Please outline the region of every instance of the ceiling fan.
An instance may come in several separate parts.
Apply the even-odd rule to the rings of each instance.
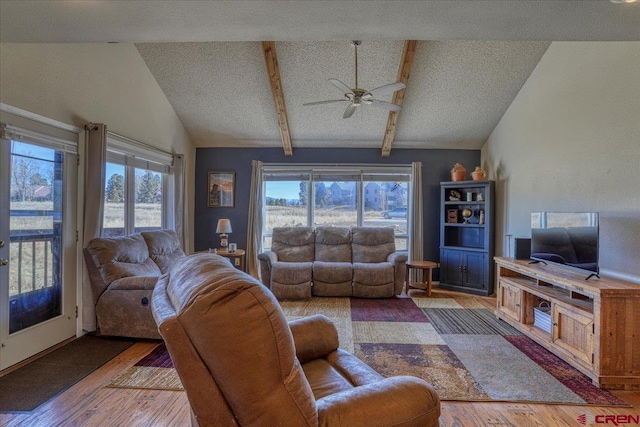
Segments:
[[[343,92],[343,98],[305,103],[302,105],[307,106],[343,102],[349,102],[349,104],[344,112],[343,117],[344,119],[351,117],[359,106],[363,105],[368,105],[394,111],[401,111],[401,106],[385,101],[376,99],[383,95],[403,89],[407,86],[401,82],[392,83],[368,91],[358,87],[358,59],[357,50],[362,41],[353,41],[350,43],[354,46],[355,54],[355,88],[352,89],[342,82],[336,79],[329,79],[330,82]]]

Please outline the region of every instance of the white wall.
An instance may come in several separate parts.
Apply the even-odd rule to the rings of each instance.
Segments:
[[[0,48],[0,102],[52,119],[82,128],[87,121],[105,123],[109,130],[122,135],[173,153],[185,153],[188,210],[184,218],[193,218],[193,201],[195,149],[180,121],[133,44],[15,44],[1,43]],[[187,249],[192,248],[193,229],[189,219]]]
[[[530,212],[535,211],[595,211],[600,213],[600,266],[603,273],[617,275],[640,283],[640,42],[553,42],[489,138],[482,151],[482,161],[491,178],[497,180],[497,203],[496,254],[508,255],[506,233],[518,237],[530,237]]]

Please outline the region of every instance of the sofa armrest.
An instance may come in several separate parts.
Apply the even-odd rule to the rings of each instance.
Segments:
[[[276,253],[271,251],[267,251],[263,252],[258,255],[258,259],[262,262],[266,262],[269,265],[271,265],[278,261],[278,257]]]
[[[97,265],[96,266],[95,261],[90,253],[87,248],[83,248],[83,253],[88,274],[91,285],[92,295],[94,303],[95,305],[102,294],[108,288],[108,284],[104,282]]]
[[[278,257],[276,253],[271,251],[266,251],[257,255],[260,265],[260,277],[263,284],[268,288],[270,288],[271,282],[271,266],[278,261]]]
[[[324,397],[317,401],[319,427],[339,426],[362,427],[389,426],[439,426],[438,419],[440,415],[440,401],[434,390],[424,381],[416,377],[398,376],[384,379],[375,383],[365,385]]]
[[[404,286],[405,275],[406,271],[406,262],[408,258],[406,253],[395,252],[390,254],[387,258],[388,262],[392,263],[394,267],[394,293],[397,295],[401,294]]]
[[[387,261],[395,265],[402,263],[406,263],[408,256],[406,253],[395,252],[393,253],[392,253],[388,256]]]
[[[315,359],[324,357],[338,348],[339,342],[336,327],[330,319],[323,315],[318,314],[289,322],[289,326],[292,333],[296,350],[296,355],[301,364]]]

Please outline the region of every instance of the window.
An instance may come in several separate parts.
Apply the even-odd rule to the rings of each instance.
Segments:
[[[135,186],[136,188],[134,210],[134,228],[135,232],[153,230],[157,230],[163,228],[163,212],[162,208],[163,196],[163,182],[162,175],[149,170],[135,168]]]
[[[336,175],[332,176],[323,174],[314,174],[314,180],[313,184],[314,188],[313,209],[314,226],[322,225],[327,226],[349,227],[358,225],[358,216],[359,206],[357,194],[357,186],[358,182],[352,177],[345,175]]]
[[[106,184],[103,224],[103,236],[107,237],[120,236],[125,235],[125,219],[126,215],[125,206],[125,167],[112,163],[107,163],[105,180]]]
[[[108,133],[107,144],[107,159],[105,183],[105,202],[103,222],[103,237],[109,237],[120,236],[143,231],[162,229],[167,227],[168,185],[170,166],[172,160],[170,155],[141,146],[141,144],[116,135]]]
[[[392,227],[395,231],[397,250],[408,250],[408,217],[409,185],[411,174],[411,166],[371,166],[345,167],[321,169],[317,166],[299,166],[263,165],[264,196],[263,248],[268,249],[271,245],[271,234],[274,227],[291,226],[313,226],[326,225],[339,226]]]

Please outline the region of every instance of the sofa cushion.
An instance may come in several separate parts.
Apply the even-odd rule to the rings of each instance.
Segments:
[[[272,241],[271,250],[277,254],[279,261],[290,262],[312,262],[314,259],[314,252],[315,238],[314,229],[310,227],[274,227],[272,234]]]
[[[169,273],[174,264],[185,255],[182,249],[178,236],[174,230],[155,230],[140,233],[143,237],[148,247],[150,257],[158,266],[162,274]]]
[[[87,249],[97,265],[105,283],[108,284],[120,278],[134,276],[160,276],[161,272],[157,264],[150,259],[147,245],[143,237],[139,234],[135,234],[126,236],[109,238],[96,238],[91,240],[88,245]]]
[[[313,360],[302,365],[306,378],[312,390],[316,400],[331,395],[354,388],[354,385],[352,384],[324,358]]]
[[[158,280],[159,276],[137,276],[133,277],[126,277],[116,280],[109,285],[108,290],[153,290]]]
[[[331,262],[315,261],[313,264],[313,283],[312,294],[318,296],[350,296],[353,294],[352,289],[352,264],[343,262]]]
[[[390,254],[395,252],[395,242],[394,231],[392,228],[380,227],[354,227],[351,229],[352,237],[352,261],[362,263],[376,263],[385,262]]]
[[[278,261],[272,265],[271,278],[271,283],[290,284],[298,284],[310,282],[312,278],[312,262],[282,262]]]
[[[343,227],[323,227],[316,227],[315,236],[315,260],[329,262],[351,262],[351,232],[349,228]]]
[[[334,283],[351,282],[353,275],[353,267],[351,263],[341,262],[331,262],[315,261],[313,264],[313,278],[314,282]]]
[[[389,262],[383,262],[379,263],[353,263],[353,282],[369,286],[374,286],[390,284],[394,284],[394,266]]]

